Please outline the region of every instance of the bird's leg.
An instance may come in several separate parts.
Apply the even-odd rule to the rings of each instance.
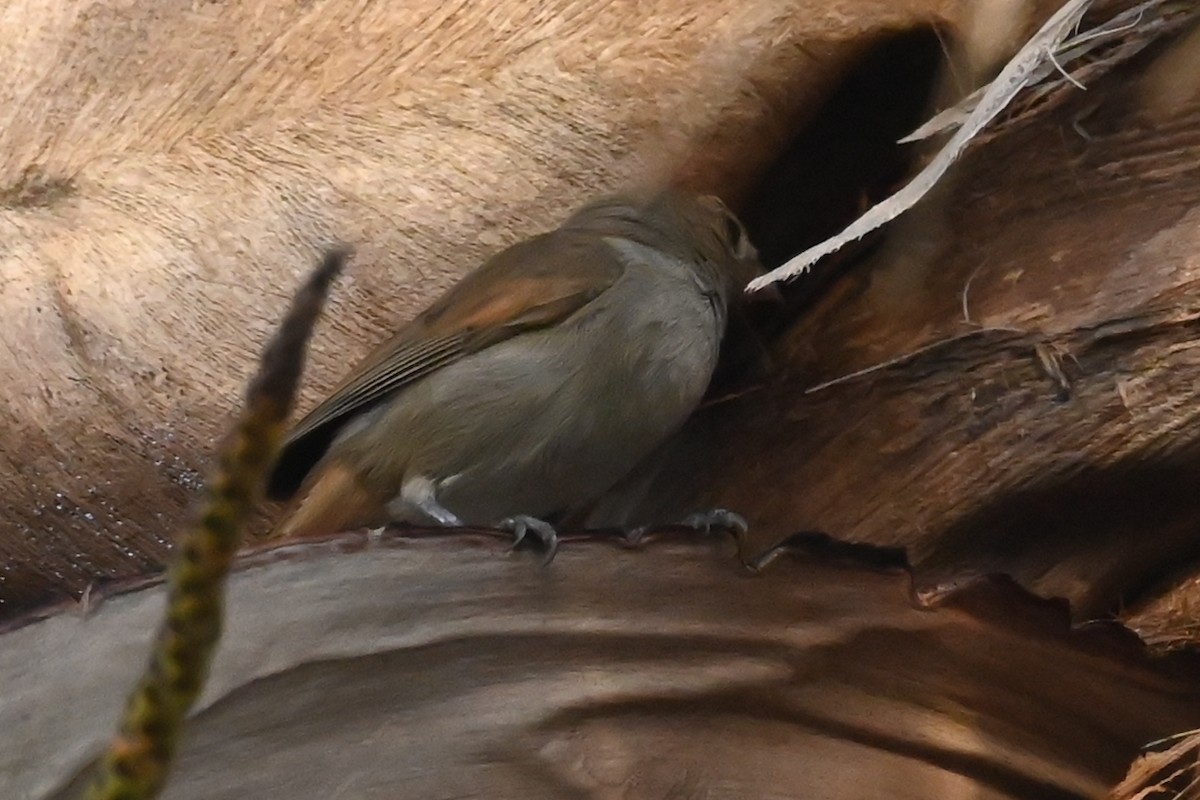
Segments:
[[[436,493],[439,484],[423,476],[415,476],[405,481],[398,496],[388,504],[387,509],[394,519],[411,519],[415,512],[445,527],[465,527],[463,521],[438,501]],[[503,520],[496,526],[515,535],[511,549],[516,549],[531,532],[545,553],[544,563],[549,563],[556,555],[558,538],[554,527],[542,520],[526,515],[516,515]]]
[[[538,541],[545,553],[543,564],[547,564],[551,562],[556,554],[558,543],[558,536],[553,526],[542,520],[526,515],[515,515],[502,520],[497,527],[501,530],[509,531],[515,536],[511,549],[516,549],[525,539],[527,534],[532,533]]]
[[[415,509],[421,512],[424,516],[445,527],[463,527],[464,523],[452,512],[439,503],[435,494],[435,483],[429,479],[422,476],[417,476],[405,481],[398,496],[388,504],[387,509],[393,519],[402,520],[411,516],[410,510]]]
[[[439,524],[446,527],[464,527],[464,523],[455,514],[438,503],[435,497],[431,495],[414,505]]]
[[[683,519],[678,524],[710,535],[714,528],[722,528],[727,530],[734,536],[740,554],[743,550],[749,528],[748,522],[738,513],[723,508],[715,508],[710,510],[692,513]],[[650,525],[642,525],[627,531],[625,538],[630,545],[639,545],[646,533],[656,526]]]

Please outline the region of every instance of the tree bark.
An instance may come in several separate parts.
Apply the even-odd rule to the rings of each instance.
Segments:
[[[544,798],[780,797],[1013,798],[1099,797],[1116,784],[1143,744],[1200,721],[1200,674],[1192,657],[1153,658],[1129,633],[1109,624],[1071,630],[1062,604],[1036,600],[1006,581],[982,580],[926,606],[913,605],[908,573],[783,550],[754,577],[729,557],[730,542],[666,532],[637,552],[598,539],[566,541],[550,570],[527,558],[505,558],[495,535],[414,533],[375,539],[359,534],[277,548],[244,558],[230,585],[230,621],[208,688],[190,728],[164,798],[325,798],[333,796]],[[33,800],[75,797],[147,645],[163,599],[157,588],[117,592],[86,612],[67,610],[0,635],[0,730],[22,732],[0,751],[8,793]]]
[[[1193,488],[1200,474],[1197,393],[1200,389],[1200,303],[1200,106],[1195,99],[1163,109],[1151,107],[1147,85],[1165,54],[1161,48],[1077,92],[1058,107],[1003,130],[971,153],[939,191],[899,224],[873,256],[843,276],[767,351],[769,366],[696,417],[663,460],[662,471],[628,519],[670,519],[695,508],[728,507],[744,514],[760,547],[792,531],[814,529],[849,540],[909,547],[921,582],[934,584],[972,574],[1003,571],[1044,595],[1069,597],[1080,617],[1114,611],[1200,555],[1200,503]]]

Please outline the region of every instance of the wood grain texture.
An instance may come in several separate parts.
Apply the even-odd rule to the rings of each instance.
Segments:
[[[1144,742],[1200,722],[1200,686],[1193,658],[1152,658],[1129,632],[1105,623],[1071,630],[1062,604],[1036,600],[1006,581],[979,581],[927,606],[914,602],[908,573],[783,551],[757,575],[747,574],[729,555],[729,541],[664,531],[643,550],[626,550],[599,539],[566,541],[555,563],[544,569],[531,557],[504,558],[502,540],[482,534],[353,535],[297,544],[245,557],[230,587],[229,629],[165,798],[380,796],[524,798],[778,797],[783,798],[1097,798],[1117,782]],[[23,731],[0,752],[9,795],[24,800],[74,797],[70,776],[83,768],[105,734],[131,671],[141,664],[149,623],[161,612],[158,588],[115,594],[84,614],[68,609],[0,635],[0,729]]]
[[[1008,572],[1039,592],[1069,598],[1080,616],[1111,612],[1139,597],[1166,573],[1200,557],[1200,505],[1193,490],[1200,469],[1197,418],[1200,314],[1200,104],[1194,99],[1153,124],[1146,121],[1136,78],[1155,61],[1153,52],[1035,120],[1025,122],[971,154],[943,189],[894,230],[870,259],[839,279],[768,350],[769,368],[699,415],[666,456],[658,482],[639,486],[641,508],[624,519],[670,519],[695,508],[725,506],[745,514],[761,546],[793,531],[814,529],[852,540],[909,547],[922,578],[934,583],[974,573]]]

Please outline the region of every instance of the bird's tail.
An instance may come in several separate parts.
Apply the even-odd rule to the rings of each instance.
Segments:
[[[336,533],[368,526],[375,527],[387,523],[386,511],[377,494],[369,490],[352,470],[335,462],[321,469],[306,491],[302,491],[299,501],[292,503],[281,521],[267,535],[268,539],[293,538]]]

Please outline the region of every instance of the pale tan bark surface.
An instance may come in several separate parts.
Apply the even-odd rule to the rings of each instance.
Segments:
[[[204,473],[206,456],[268,330],[319,247],[338,239],[358,245],[358,256],[317,336],[305,400],[312,402],[355,359],[447,284],[504,244],[551,226],[575,205],[619,185],[677,175],[737,196],[873,33],[961,13],[950,0],[773,0],[710,3],[558,2],[503,6],[492,2],[313,3],[63,2],[53,4],[10,2],[0,8],[0,388],[1,604],[12,609],[60,592],[81,593],[91,580],[147,569],[157,563]]]

